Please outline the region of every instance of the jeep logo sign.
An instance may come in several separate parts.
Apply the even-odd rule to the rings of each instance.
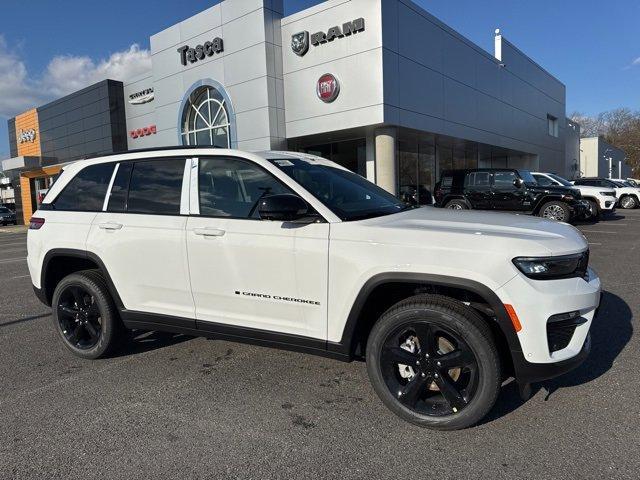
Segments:
[[[194,63],[198,61],[214,55],[223,52],[223,42],[222,38],[216,37],[211,41],[207,41],[202,45],[198,45],[194,48],[191,48],[187,45],[178,48],[177,50],[180,55],[180,60],[183,66],[187,66],[187,61],[190,63]]]
[[[342,38],[356,33],[365,31],[365,22],[364,18],[360,18],[343,24],[342,27],[336,26],[329,28],[327,32],[318,32],[311,35],[306,31],[302,31],[292,35],[291,47],[293,52],[300,56],[304,56],[309,49],[309,45],[318,46],[333,41],[338,38]]]
[[[31,129],[27,130],[21,130],[18,136],[19,142],[20,144],[29,142],[30,143],[34,142],[36,137],[36,133],[35,129]]]
[[[339,93],[340,89],[339,83],[335,76],[331,74],[324,74],[318,79],[316,89],[318,98],[326,103],[330,103],[334,101],[337,97]]]

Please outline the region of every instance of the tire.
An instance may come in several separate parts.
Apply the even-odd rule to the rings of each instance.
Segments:
[[[559,201],[551,201],[544,204],[540,209],[538,213],[538,216],[549,219],[567,223],[571,220],[571,212],[567,204],[563,202]]]
[[[96,359],[106,356],[116,347],[123,336],[124,329],[103,276],[98,271],[88,270],[71,274],[61,280],[56,287],[52,299],[53,320],[55,328],[67,348],[76,355],[86,359]]]
[[[625,209],[634,209],[638,207],[638,202],[637,198],[631,195],[625,195],[627,196],[623,196],[620,200],[620,206]]]
[[[372,386],[384,404],[399,417],[418,426],[439,430],[456,430],[469,427],[480,421],[492,408],[497,398],[501,384],[501,371],[499,355],[490,328],[476,312],[457,301],[440,295],[420,294],[401,301],[385,312],[373,327],[368,338],[366,349],[367,369]],[[465,364],[464,368],[441,366],[441,362],[449,361],[450,365]],[[449,353],[460,356],[457,364]],[[414,363],[409,370],[409,361]],[[413,346],[414,351],[406,350]]]
[[[595,220],[599,220],[601,216],[600,209],[597,202],[589,199],[585,201],[587,201],[589,205],[589,208],[590,218]]]
[[[469,209],[469,207],[467,203],[463,200],[452,200],[448,202],[447,202],[444,208],[448,209],[457,210],[465,210]]]

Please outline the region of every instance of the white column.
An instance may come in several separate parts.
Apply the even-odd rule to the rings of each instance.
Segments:
[[[375,138],[374,131],[372,130],[367,132],[366,137],[366,163],[365,168],[366,178],[370,181],[374,183],[376,182],[375,161],[376,148],[375,147]]]
[[[376,129],[375,134],[375,158],[376,184],[393,194],[397,196],[397,167],[396,154],[397,130],[394,126]]]

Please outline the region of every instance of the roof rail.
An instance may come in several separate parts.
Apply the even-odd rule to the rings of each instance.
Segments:
[[[174,146],[154,147],[137,149],[133,149],[116,152],[107,153],[88,156],[77,160],[85,160],[120,155],[134,153],[142,153],[158,151],[166,151],[192,149],[222,149],[223,147],[214,146],[196,145],[191,146],[191,145],[178,146]]]

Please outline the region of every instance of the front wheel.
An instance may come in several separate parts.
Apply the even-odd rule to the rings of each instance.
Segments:
[[[538,214],[540,217],[553,220],[568,223],[571,217],[571,212],[567,204],[563,202],[559,201],[552,201],[543,205]]]
[[[620,206],[625,209],[633,209],[637,207],[638,205],[638,200],[634,197],[630,195],[627,195],[620,200]]]
[[[386,406],[397,415],[407,421],[420,426],[440,430],[455,430],[472,426],[483,418],[495,403],[500,387],[501,374],[499,356],[489,327],[475,311],[452,299],[437,295],[418,295],[400,302],[383,314],[370,333],[366,349],[367,370],[374,389]]]
[[[67,276],[57,285],[52,298],[53,319],[55,327],[66,347],[79,357],[90,359],[95,359],[107,355],[116,345],[122,336],[123,327],[104,279],[99,272],[90,270],[74,273]]]

